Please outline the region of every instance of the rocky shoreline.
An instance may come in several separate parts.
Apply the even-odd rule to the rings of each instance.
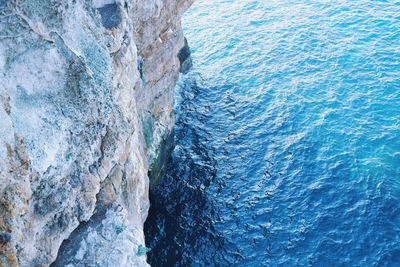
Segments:
[[[181,15],[192,4],[192,0],[130,0],[10,1],[2,0],[0,4],[0,141],[0,231],[2,235],[0,242],[0,266],[121,266],[146,266],[143,226],[149,207],[149,174],[155,181],[162,175],[164,163],[173,144],[173,92],[179,73],[190,66],[190,54],[183,36],[180,19]]]

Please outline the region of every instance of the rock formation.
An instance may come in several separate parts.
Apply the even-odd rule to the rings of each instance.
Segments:
[[[191,5],[191,0],[0,0],[0,266],[57,266],[139,266],[146,265],[143,225],[149,206],[148,193],[149,185],[148,172],[156,181],[163,171],[163,164],[171,148],[174,122],[173,108],[173,92],[180,68],[188,65],[188,54],[180,24],[180,15]]]

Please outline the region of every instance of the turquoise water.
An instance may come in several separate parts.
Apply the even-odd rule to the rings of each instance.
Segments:
[[[298,0],[262,1],[240,0],[218,1],[197,0],[184,17],[185,32],[192,51],[194,66],[191,72],[180,79],[176,97],[176,148],[169,163],[167,176],[151,192],[152,205],[146,227],[147,245],[153,248],[148,261],[155,266],[393,266],[400,266],[400,0],[379,0],[330,1]]]

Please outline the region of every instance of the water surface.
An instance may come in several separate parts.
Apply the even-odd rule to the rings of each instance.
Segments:
[[[151,191],[151,210],[146,226],[147,246],[154,248],[149,254],[149,263],[156,266],[400,266],[400,0],[354,0],[290,0],[221,0],[215,1],[197,0],[184,17],[185,32],[192,50],[194,67],[190,73],[180,79],[176,96],[176,146],[165,179]]]

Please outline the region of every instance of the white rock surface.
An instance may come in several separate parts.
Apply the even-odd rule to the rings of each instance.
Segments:
[[[170,148],[174,121],[173,110],[173,91],[180,67],[178,52],[184,45],[179,16],[190,6],[192,0],[64,0],[1,0],[0,6],[0,233],[10,233],[11,241],[0,244],[0,266],[48,266],[53,262],[53,266],[146,266],[146,257],[137,253],[140,246],[144,246],[143,224],[148,210],[149,169],[155,180],[163,172],[163,163]]]

